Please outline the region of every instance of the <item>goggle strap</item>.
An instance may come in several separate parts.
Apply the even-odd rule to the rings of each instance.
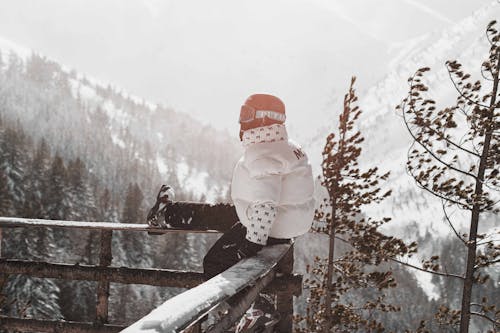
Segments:
[[[270,110],[257,110],[255,113],[255,118],[258,119],[267,117],[278,121],[283,122],[287,119],[286,118],[285,114]]]

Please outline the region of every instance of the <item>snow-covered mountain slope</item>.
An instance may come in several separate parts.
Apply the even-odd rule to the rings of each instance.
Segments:
[[[489,46],[484,33],[486,26],[491,20],[500,17],[500,3],[494,1],[452,27],[441,32],[422,36],[410,41],[393,45],[399,53],[391,63],[391,71],[379,82],[360,97],[359,105],[364,112],[360,121],[360,128],[365,139],[362,156],[362,166],[377,166],[384,171],[391,171],[391,176],[386,186],[393,190],[393,195],[383,204],[368,208],[367,213],[377,216],[392,216],[393,220],[388,228],[396,234],[408,236],[422,236],[428,231],[443,237],[449,234],[449,229],[443,220],[443,214],[440,202],[431,197],[416,187],[415,183],[405,170],[407,152],[411,141],[401,118],[394,109],[406,95],[408,90],[407,79],[419,68],[429,66],[432,70],[426,77],[430,89],[429,93],[441,107],[454,102],[456,94],[449,80],[448,74],[444,65],[446,60],[457,60],[463,64],[465,70],[471,72],[474,78],[479,76],[480,65],[486,56]],[[333,120],[308,147],[317,167],[326,134],[335,127],[336,119],[341,107],[337,101],[336,107],[338,112],[333,111],[328,117]],[[410,226],[412,231],[408,234],[404,231]],[[458,211],[454,216],[461,220]]]
[[[171,183],[182,196],[178,199],[200,199],[212,202],[226,197],[232,169],[240,150],[236,137],[202,124],[186,114],[178,113],[171,109],[160,105],[154,105],[136,97],[92,79],[58,64],[14,43],[0,38],[0,104],[2,108],[2,118],[17,121],[37,140],[46,139],[53,150],[69,158],[81,157],[97,176],[105,181],[110,189],[121,190],[130,182],[139,182],[149,198],[162,183]]]
[[[385,227],[385,232],[398,236],[407,241],[427,239],[419,244],[419,255],[410,259],[413,263],[419,264],[420,259],[439,253],[441,240],[453,237],[452,232],[444,218],[441,202],[416,186],[415,181],[406,172],[406,160],[411,141],[401,117],[395,109],[407,94],[408,90],[407,79],[420,67],[431,67],[431,72],[426,77],[429,88],[429,93],[439,106],[452,105],[456,98],[456,92],[450,82],[445,65],[446,61],[455,59],[462,63],[464,69],[478,79],[480,75],[480,65],[487,55],[489,45],[485,36],[486,25],[492,20],[500,17],[500,3],[494,1],[450,28],[438,33],[427,34],[403,43],[391,44],[397,55],[389,65],[390,70],[384,78],[365,92],[359,92],[359,104],[363,112],[358,125],[365,139],[361,159],[360,168],[378,166],[382,172],[391,171],[390,179],[383,186],[393,191],[391,196],[381,204],[365,208],[365,212],[368,216],[379,217],[389,216],[393,219]],[[320,173],[321,152],[328,132],[336,132],[337,119],[342,106],[339,98],[328,113],[323,116],[325,123],[305,149],[310,153],[316,173]],[[432,283],[430,274],[414,271],[420,284],[430,298],[440,297]],[[498,216],[487,216],[481,226],[482,231],[498,227]],[[468,216],[457,210],[452,213],[452,219],[464,227]],[[301,244],[312,252],[318,252],[319,241],[307,239]],[[358,76],[358,83],[364,78]],[[346,92],[349,85],[346,81]]]

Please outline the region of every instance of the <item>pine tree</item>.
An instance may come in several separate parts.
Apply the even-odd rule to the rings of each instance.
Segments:
[[[26,174],[27,154],[25,153],[27,149],[26,141],[26,137],[21,127],[18,124],[15,128],[8,126],[2,136],[0,152],[1,152],[0,167],[4,172],[7,177],[7,181],[9,188],[9,192],[12,194],[14,214],[18,215],[22,214],[25,196],[24,178]]]
[[[112,317],[117,319],[121,322],[137,319],[139,314],[145,315],[145,312],[138,311],[134,304],[140,303],[144,309],[148,309],[152,308],[157,300],[154,289],[146,286],[138,286],[130,285],[122,286],[112,285],[112,296],[110,300],[113,309],[112,313]],[[153,255],[151,249],[150,242],[146,233],[127,233],[119,232],[113,239],[113,249],[118,249],[118,254],[114,258],[118,265],[125,265],[131,267],[151,268],[153,261]],[[142,207],[143,195],[141,190],[137,184],[130,183],[128,187],[122,212],[122,216],[121,220],[125,223],[143,223],[145,216]]]
[[[56,220],[65,220],[69,214],[68,200],[67,193],[68,195],[67,186],[67,171],[62,158],[58,153],[53,158],[46,183],[48,184],[46,193],[42,201],[45,209],[45,218]]]
[[[151,267],[152,263],[152,259],[150,251],[150,247],[145,233],[128,233],[126,234],[122,234],[121,241],[121,245],[126,256],[126,264],[133,267]],[[126,196],[121,219],[124,223],[143,223],[145,216],[142,206],[143,195],[141,190],[137,184],[129,184]]]
[[[49,63],[47,59],[33,52],[30,57],[26,62],[26,76],[31,80],[39,84],[43,84],[47,85],[51,83],[53,77],[55,64]]]
[[[382,323],[376,320],[375,312],[392,312],[400,310],[395,306],[384,301],[384,289],[396,286],[391,271],[383,269],[380,265],[394,257],[414,252],[415,243],[408,247],[401,240],[384,235],[378,231],[379,227],[391,219],[376,220],[364,217],[362,207],[367,205],[380,203],[391,192],[381,193],[380,182],[387,179],[388,173],[380,175],[376,167],[363,171],[359,170],[358,161],[361,151],[360,145],[364,139],[359,131],[355,130],[355,125],[361,114],[359,107],[354,105],[357,100],[353,86],[356,79],[353,77],[349,91],[344,97],[344,108],[339,118],[338,139],[333,132],[327,138],[323,154],[323,175],[321,184],[326,188],[328,195],[316,213],[316,220],[322,221],[312,229],[319,233],[327,235],[329,240],[328,255],[325,259],[317,257],[311,271],[311,278],[307,279],[305,284],[310,293],[306,311],[306,317],[298,318],[299,332],[310,332],[367,331],[380,332],[384,331]],[[350,298],[350,293],[358,291],[371,296],[362,300]],[[337,239],[343,242],[345,249],[342,253],[335,253]]]
[[[442,109],[436,107],[436,102],[427,96],[428,87],[423,80],[428,68],[421,68],[408,80],[410,88],[407,96],[399,107],[402,113],[405,124],[414,142],[408,154],[407,170],[415,180],[418,186],[441,202],[445,217],[452,233],[462,243],[466,250],[465,266],[462,274],[451,274],[443,270],[439,256],[434,256],[424,263],[424,269],[460,281],[462,288],[462,293],[460,309],[454,308],[449,304],[442,305],[436,318],[441,322],[460,327],[460,333],[469,332],[471,314],[486,320],[497,330],[500,326],[500,311],[494,304],[490,306],[485,298],[481,301],[473,296],[473,286],[483,284],[489,279],[486,269],[500,261],[500,245],[485,233],[480,232],[480,225],[486,224],[489,218],[494,220],[499,211],[497,207],[500,190],[499,154],[500,140],[498,131],[500,127],[499,113],[500,107],[499,85],[500,61],[500,33],[496,28],[496,22],[492,21],[485,30],[490,44],[489,54],[481,66],[482,80],[472,81],[471,75],[464,72],[460,63],[451,60],[446,63],[451,82],[458,94],[456,104]],[[457,221],[451,217],[450,208],[455,208],[469,212],[467,234],[461,231]]]
[[[92,191],[88,183],[87,176],[88,172],[83,161],[79,158],[69,162],[68,167],[68,184],[69,190],[67,194],[68,200],[70,203],[69,219],[83,221],[92,221],[96,219],[97,209]]]
[[[53,158],[45,182],[47,184],[47,188],[42,199],[44,210],[44,218],[55,220],[67,220],[70,212],[70,209],[68,197],[67,174],[67,170],[62,157],[57,153]],[[52,231],[55,238],[55,252],[56,259],[65,262],[73,258],[71,250],[74,249],[72,239],[68,236],[70,231],[60,228],[54,228]]]
[[[10,52],[9,54],[8,65],[6,72],[5,70],[6,78],[9,80],[17,81],[23,71],[23,62],[14,52]]]
[[[143,195],[141,190],[137,184],[132,184],[130,183],[127,190],[125,201],[122,213],[122,219],[123,223],[142,223],[144,216],[141,206],[143,198]]]
[[[4,170],[0,169],[0,216],[12,216],[13,214],[13,199],[9,189],[7,177],[5,174]]]
[[[6,303],[10,305],[7,312],[9,315],[23,317],[41,319],[62,319],[61,309],[59,305],[60,290],[54,280],[48,279],[37,278],[27,275],[10,275],[5,290],[7,297]],[[55,243],[51,229],[41,231],[33,229],[10,231],[6,244],[8,250],[7,257],[13,257],[25,260],[44,261],[48,256],[49,249],[53,248]],[[11,251],[15,248],[15,252]]]
[[[49,164],[51,157],[49,148],[45,140],[42,139],[35,153],[35,155],[29,167],[27,178],[28,181],[26,195],[23,212],[23,215],[30,218],[44,218],[44,209],[42,201],[48,186],[46,182],[46,175],[49,169]]]
[[[41,319],[47,319],[62,318],[60,309],[58,304],[59,290],[53,280],[36,278],[26,275],[14,275],[9,277],[5,290],[7,297],[6,304],[10,304],[6,310],[9,315]],[[49,250],[54,246],[54,240],[51,229],[30,229],[11,229],[5,238],[6,247],[3,256],[39,261],[47,258]],[[4,175],[4,170],[0,171],[0,178],[9,181],[11,184],[5,193],[10,193],[11,189],[19,191],[25,188],[36,194],[38,185],[35,178],[28,177],[30,187],[21,187],[24,183],[25,164],[33,165],[33,161],[29,162],[29,156],[31,148],[26,142],[22,129],[18,127],[17,133],[13,133],[11,129],[7,129],[5,141],[12,143],[11,149],[21,149],[17,151],[8,151],[6,164],[10,177]],[[12,195],[7,201],[16,203],[17,208],[11,211],[26,215],[27,211],[20,208],[26,206],[24,199],[29,200],[31,195]]]
[[[116,205],[113,200],[112,195],[109,189],[105,188],[100,196],[98,208],[98,216],[100,221],[104,221],[117,222],[118,220],[116,209]]]
[[[88,171],[80,158],[68,162],[67,173],[67,189],[66,197],[69,206],[68,219],[80,221],[92,221],[96,219],[97,210],[93,194],[87,180]],[[65,319],[79,321],[90,321],[94,319],[95,315],[95,303],[96,283],[89,281],[61,281],[59,284],[62,292],[61,303]],[[95,231],[83,231],[73,229],[65,231],[66,236],[71,240],[71,246],[75,251],[79,262],[83,264],[97,264],[99,237]],[[73,302],[77,298],[80,302]]]
[[[7,178],[3,170],[0,168],[0,216],[12,216],[12,199],[10,195],[7,182]],[[0,273],[0,313],[3,313],[3,309],[7,299],[7,295],[3,292],[5,284],[8,276]],[[3,231],[0,227],[0,258],[3,257],[3,249],[5,241],[3,239]]]
[[[36,278],[25,275],[17,275],[9,278],[6,288],[7,300],[7,304],[11,304],[7,315],[13,316],[40,319],[48,319],[53,320],[62,319],[61,310],[58,303],[59,294],[59,290],[53,280]]]

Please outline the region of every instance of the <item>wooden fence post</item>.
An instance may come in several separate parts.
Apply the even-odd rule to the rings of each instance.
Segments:
[[[286,333],[292,332],[293,328],[293,293],[290,288],[286,288],[285,291],[277,292],[277,309],[280,315],[280,321],[277,326],[277,332]],[[293,243],[287,253],[281,260],[278,264],[278,272],[287,275],[293,273],[294,257],[294,248]]]
[[[108,279],[104,277],[104,279],[98,282],[97,292],[96,318],[98,323],[103,324],[108,323],[108,314],[109,292],[110,284]],[[100,247],[99,266],[102,267],[106,267],[110,266],[112,259],[112,252],[111,248],[112,240],[112,230],[101,230],[101,237]]]

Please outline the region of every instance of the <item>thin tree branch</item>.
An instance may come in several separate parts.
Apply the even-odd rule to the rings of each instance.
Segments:
[[[488,28],[485,32],[486,37],[491,46],[495,45],[495,44],[490,38],[490,37],[489,33]],[[498,3],[500,3],[500,0],[497,0]]]
[[[393,257],[384,257],[387,259],[403,265],[412,268],[425,272],[437,275],[449,277],[454,277],[460,279],[465,279],[463,277],[455,274],[432,271],[427,270],[422,268],[402,261]],[[340,237],[336,236],[335,237],[335,238],[349,245],[354,248],[348,241]]]
[[[485,261],[481,266],[477,265],[474,266],[475,269],[482,267],[484,267],[496,264],[500,262],[500,259],[496,259],[496,260],[489,261]]]
[[[413,177],[416,182],[419,186],[420,188],[425,190],[431,194],[441,199],[457,205],[463,207],[468,210],[471,210],[472,208],[466,204],[463,203],[456,200],[451,199],[444,196],[431,190],[421,183],[412,172],[407,169],[411,177]]]
[[[482,155],[478,151],[474,145],[474,138],[470,136],[468,132],[465,132],[461,139],[460,138],[459,145],[461,146],[466,143],[471,141],[472,149],[476,150],[474,151],[469,150],[471,149],[463,148],[462,146],[462,149],[471,154],[479,157]]]
[[[493,191],[500,191],[500,185],[494,185],[490,184],[490,180],[486,181],[484,181],[483,184],[484,186]],[[490,206],[494,206],[500,202],[500,200],[497,200],[497,201],[491,204]]]
[[[489,317],[484,314],[476,312],[471,311],[470,314],[473,315],[480,317],[487,320],[496,325],[500,325],[500,321],[496,321],[495,319]]]
[[[407,263],[400,260],[392,257],[388,257],[387,259],[411,268],[424,272],[441,276],[449,277],[453,277],[459,279],[464,280],[464,277],[456,274],[439,272],[427,270],[418,266]]]
[[[473,149],[474,149],[476,153],[480,154],[480,151],[477,145],[474,141],[472,141]]]
[[[464,116],[469,117],[470,107],[470,105],[467,111],[463,106],[457,106],[460,111],[461,111]]]
[[[477,151],[479,150],[475,149],[476,151],[475,152],[463,147],[462,145],[466,142],[469,141],[473,141],[470,139],[466,140],[465,137],[466,139],[468,133],[466,132],[463,136],[459,141],[459,143],[455,143],[455,142],[449,139],[444,135],[444,130],[442,133],[439,131],[435,130],[429,126],[425,125],[424,126],[429,130],[433,131],[440,136],[440,138],[444,140],[453,146],[477,157],[481,157],[481,154]],[[468,110],[465,110],[464,106],[458,106],[457,104],[457,108],[462,112],[465,117],[469,117],[469,113],[472,106],[467,104]],[[430,120],[431,123],[435,121],[438,117],[438,115],[431,119]],[[473,148],[475,148],[474,145]]]
[[[462,241],[462,243],[466,245],[467,244],[466,242],[460,235],[455,228],[450,219],[448,214],[447,213],[444,201],[442,199],[442,206],[445,217],[450,227],[458,238]]]
[[[493,244],[499,242],[500,242],[500,239],[494,239],[496,240],[491,240],[482,242],[478,242],[477,245],[478,246],[480,246],[488,244]]]
[[[428,153],[437,161],[450,169],[467,176],[471,177],[475,180],[477,180],[477,176],[468,172],[462,170],[455,167],[450,164],[449,164],[442,160],[433,153],[428,147],[418,140],[409,125],[404,110],[403,111],[403,118],[405,125],[407,129],[414,141],[415,142],[417,143]]]
[[[447,138],[440,132],[430,127],[431,126],[424,125],[424,127],[435,132],[440,138],[444,140],[451,145],[463,151],[472,155],[480,158],[482,156],[481,155],[461,146],[462,145],[458,144]]]
[[[350,242],[343,238],[338,236],[335,236],[335,238],[347,244],[353,249],[355,250],[355,248]]]
[[[489,107],[485,105],[471,99],[463,94],[463,93],[457,85],[448,66],[445,67],[447,67],[447,71],[449,75],[451,81],[453,85],[456,90],[460,95],[460,96],[474,104],[481,107],[485,108],[489,108]]]
[[[481,75],[485,80],[493,82],[494,81],[493,78],[490,78],[486,77],[485,73],[484,68],[485,67],[481,66]],[[492,74],[491,71],[490,72],[489,70],[490,74]]]
[[[323,285],[324,282],[319,280],[319,278],[315,275],[317,274],[310,274],[309,273],[308,278],[311,279],[311,277],[315,279],[317,283],[320,283],[318,284]],[[308,287],[307,287],[308,290],[310,288]],[[305,287],[304,285],[304,288],[307,288]]]
[[[498,201],[494,202],[491,204],[483,208],[486,209],[492,208],[500,202],[500,200],[496,200]],[[489,189],[496,190],[496,189],[491,187],[487,185],[485,186],[489,188]]]

